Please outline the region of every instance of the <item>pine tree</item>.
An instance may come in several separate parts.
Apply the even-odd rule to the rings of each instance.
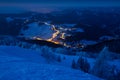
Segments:
[[[106,78],[111,77],[108,75],[112,75],[111,70],[112,69],[110,65],[109,65],[107,60],[109,56],[108,48],[106,47],[105,46],[101,52],[100,52],[98,57],[91,71],[91,73],[99,77]]]
[[[119,70],[116,76],[116,80],[120,80],[120,72]]]
[[[60,62],[61,62],[61,58],[60,54],[57,58],[57,61]]]
[[[77,64],[77,68],[83,70],[84,72],[88,72],[90,68],[90,66],[87,60],[88,59],[85,59],[80,56],[78,59]]]
[[[76,69],[76,63],[74,59],[73,59],[71,67],[74,69]]]
[[[90,66],[90,65],[87,60],[88,59],[84,59],[84,66],[83,71],[85,72],[89,72]]]

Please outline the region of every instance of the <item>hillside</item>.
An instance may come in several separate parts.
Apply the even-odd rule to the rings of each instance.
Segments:
[[[78,70],[76,70],[66,67],[56,65],[48,64],[44,58],[40,56],[40,52],[29,50],[17,47],[14,47],[0,46],[0,80],[17,80],[15,79],[25,80],[29,79],[30,80],[102,80],[93,76]]]

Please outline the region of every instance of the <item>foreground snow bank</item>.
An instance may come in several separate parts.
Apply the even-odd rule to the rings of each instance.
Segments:
[[[27,62],[22,61],[20,62],[12,62],[8,63],[0,64],[0,73],[1,71],[0,76],[1,74],[0,79],[1,80],[17,80],[15,79],[24,80],[99,80],[99,79],[90,75],[89,75],[77,70],[68,69],[64,67],[57,66],[46,64],[42,64]]]
[[[100,79],[88,74],[83,72],[79,70],[75,70],[70,68],[56,65],[47,64],[44,59],[44,58],[39,55],[39,52],[34,51],[21,48],[17,47],[10,47],[4,46],[0,46],[0,80],[100,80]]]

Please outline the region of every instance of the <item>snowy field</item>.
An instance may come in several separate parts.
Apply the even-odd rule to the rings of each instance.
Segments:
[[[46,62],[46,60],[40,55],[42,52],[35,51],[27,49],[25,49],[13,46],[10,47],[6,46],[0,46],[0,80],[102,80],[96,77],[83,72],[79,70],[76,70],[66,66],[63,66],[55,64],[54,65]]]

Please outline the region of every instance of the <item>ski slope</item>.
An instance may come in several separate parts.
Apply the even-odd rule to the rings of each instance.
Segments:
[[[32,38],[33,37],[37,37],[35,36],[39,37],[44,40],[51,38],[53,33],[55,32],[51,29],[51,26],[47,25],[43,24],[45,25],[40,25],[36,22],[32,22],[34,23],[31,23],[27,25],[29,28],[25,30],[21,30],[21,33],[19,34],[23,34],[24,37]]]

